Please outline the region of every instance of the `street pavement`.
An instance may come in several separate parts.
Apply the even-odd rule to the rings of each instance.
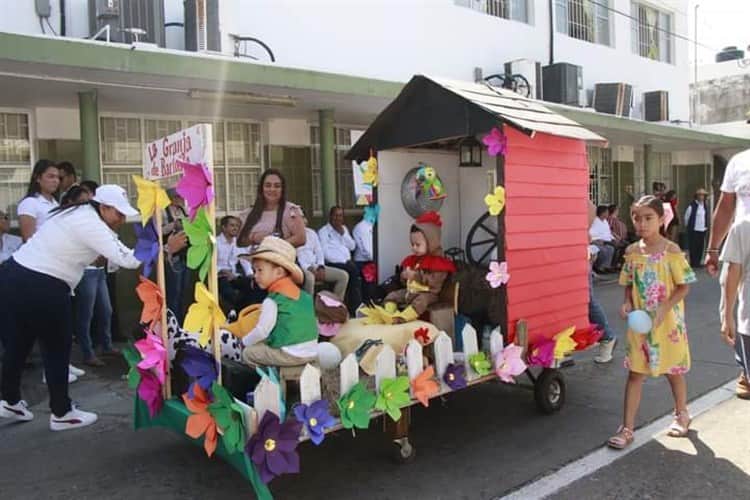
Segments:
[[[559,413],[546,417],[537,411],[529,384],[487,383],[452,395],[443,403],[434,400],[429,408],[417,408],[412,415],[411,443],[416,447],[416,460],[400,466],[389,460],[391,448],[379,420],[373,421],[369,430],[330,434],[319,448],[305,442],[300,448],[302,474],[281,477],[270,483],[273,494],[280,499],[493,499],[501,497],[599,449],[620,423],[625,372],[623,367],[624,343],[616,347],[615,362],[603,366],[592,363],[593,351],[576,355],[576,365],[564,371],[567,382],[567,403]],[[26,396],[32,395],[36,420],[26,424],[0,423],[0,499],[73,498],[155,498],[172,499],[253,498],[251,487],[229,466],[218,459],[209,459],[187,440],[162,428],[132,431],[133,396],[120,378],[125,369],[125,362],[99,370],[71,386],[72,395],[84,408],[99,411],[100,421],[89,429],[59,433],[48,432],[48,414],[38,371],[31,372],[26,381]],[[687,498],[699,490],[686,489],[677,473],[671,478],[658,474],[657,465],[665,471],[685,469],[684,476],[699,477],[731,472],[733,479],[721,479],[727,484],[739,481],[748,470],[748,461],[732,461],[748,449],[747,442],[731,438],[742,433],[742,406],[727,402],[735,418],[727,435],[720,436],[722,417],[712,412],[698,419],[691,441],[701,462],[692,461],[674,444],[651,443],[559,492],[559,498]],[[702,272],[687,301],[687,317],[694,365],[688,376],[689,396],[692,400],[726,383],[738,374],[729,349],[719,341],[717,314],[719,286]],[[671,397],[666,380],[656,379],[646,382],[637,427],[647,424],[672,411]],[[617,317],[623,289],[611,284],[598,286],[595,292],[620,334],[624,325]],[[738,497],[711,495],[715,498],[748,498],[747,493]],[[704,465],[724,460],[712,470]],[[706,446],[719,458],[711,459]]]

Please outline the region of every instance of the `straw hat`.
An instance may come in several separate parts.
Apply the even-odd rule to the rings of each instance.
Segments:
[[[300,267],[295,263],[296,259],[296,250],[290,243],[280,238],[273,236],[267,236],[262,241],[258,247],[247,257],[251,260],[260,259],[267,261],[282,267],[289,272],[294,282],[301,286],[304,280],[304,275]]]
[[[708,194],[708,193],[705,189],[701,187],[702,188],[697,189],[695,193],[695,195],[702,195],[707,196]]]

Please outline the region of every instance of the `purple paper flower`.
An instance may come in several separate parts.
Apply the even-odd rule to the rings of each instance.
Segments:
[[[505,155],[507,151],[507,137],[496,127],[494,127],[489,134],[483,137],[482,141],[487,147],[488,154],[494,157],[500,154]]]
[[[247,454],[258,468],[261,479],[264,483],[268,483],[275,477],[285,473],[296,473],[300,472],[299,456],[296,450],[299,436],[303,424],[295,420],[287,420],[281,423],[278,416],[270,411],[266,411],[256,432],[249,440],[245,448]]]
[[[448,386],[453,390],[457,390],[466,387],[467,383],[465,376],[465,367],[461,364],[451,363],[446,368],[443,379]]]
[[[209,391],[213,383],[217,378],[216,363],[213,357],[208,353],[193,346],[187,346],[184,350],[184,357],[182,361],[182,368],[189,377],[193,378],[198,385],[206,391]],[[194,400],[194,384],[190,384],[188,391],[188,397]]]
[[[528,352],[527,358],[529,365],[536,366],[548,367],[552,366],[554,359],[555,341],[551,340],[545,340],[536,345],[531,346]]]
[[[134,250],[134,256],[143,263],[143,267],[142,272],[143,276],[148,277],[151,273],[152,267],[158,256],[159,252],[159,245],[158,238],[153,219],[151,219],[144,227],[141,223],[134,224],[134,228],[137,239]]]
[[[319,445],[324,439],[325,433],[325,429],[334,427],[336,421],[329,413],[328,401],[324,400],[318,400],[309,405],[299,404],[295,406],[294,411],[297,420],[302,423],[310,436],[311,440],[315,445]]]

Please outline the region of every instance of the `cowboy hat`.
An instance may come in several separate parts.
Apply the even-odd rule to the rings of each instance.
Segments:
[[[296,259],[296,250],[290,243],[280,238],[273,236],[266,236],[259,245],[250,255],[243,257],[251,260],[260,259],[273,263],[287,270],[290,274],[294,282],[301,286],[304,280],[304,275],[300,267],[295,263]]]
[[[708,193],[705,189],[701,187],[702,188],[697,189],[695,193],[697,195],[702,195],[707,196],[708,194]]]

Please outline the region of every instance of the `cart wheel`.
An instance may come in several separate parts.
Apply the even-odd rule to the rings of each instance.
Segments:
[[[534,394],[536,403],[539,410],[545,414],[551,414],[560,410],[565,402],[566,390],[566,384],[563,376],[558,370],[552,369],[544,369],[537,379],[534,388]]]
[[[396,463],[402,464],[409,463],[413,461],[416,455],[416,451],[409,441],[407,437],[393,440],[392,457]]]

